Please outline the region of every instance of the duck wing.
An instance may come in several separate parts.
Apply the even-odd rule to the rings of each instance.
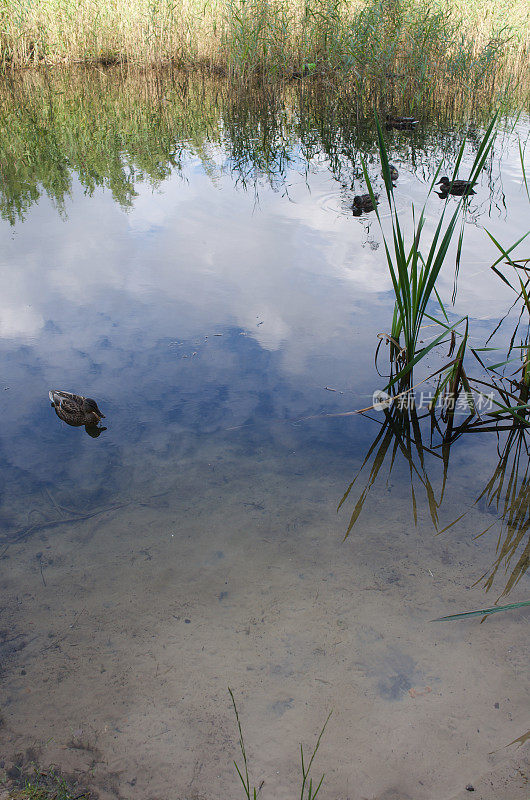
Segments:
[[[455,195],[476,194],[472,187],[472,183],[465,181],[456,181],[450,188],[451,193]]]
[[[50,400],[56,409],[61,411],[67,415],[71,415],[77,413],[83,408],[84,398],[75,394],[60,390],[49,390],[49,396]]]

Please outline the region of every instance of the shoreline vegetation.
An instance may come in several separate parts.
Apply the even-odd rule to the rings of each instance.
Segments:
[[[171,70],[144,70],[123,66],[104,68],[64,67],[22,70],[6,74],[0,84],[0,217],[14,226],[44,194],[62,211],[76,179],[87,194],[106,187],[124,210],[133,206],[138,184],[147,180],[155,190],[173,171],[182,172],[189,157],[198,158],[213,182],[228,171],[236,183],[257,192],[262,181],[276,188],[282,186],[289,167],[302,161],[305,170],[320,153],[325,153],[329,170],[348,198],[354,181],[363,179],[360,155],[379,171],[379,156],[371,122],[375,108],[381,119],[387,109],[415,102],[415,88],[404,92],[376,81],[364,84],[361,92],[354,86],[340,86],[340,90],[324,92],[319,82],[297,82],[281,85],[237,89],[229,80]],[[424,90],[421,99],[421,124],[412,137],[387,131],[394,157],[413,161],[420,173],[442,146],[445,170],[451,170],[466,132],[472,149],[482,127],[486,127],[493,112],[493,97],[487,92],[455,92],[454,87],[440,84]],[[514,96],[505,99],[504,112],[517,115],[518,104]]]
[[[530,40],[530,9],[526,0],[348,0],[215,0],[206,4],[193,0],[138,0],[134,4],[118,0],[5,0],[0,4],[0,70],[58,64],[157,66],[172,65],[182,69],[201,69],[240,80],[264,79],[270,81],[336,77],[355,84],[380,77],[397,87],[447,80],[471,90],[487,85],[490,91],[524,82],[529,72]]]

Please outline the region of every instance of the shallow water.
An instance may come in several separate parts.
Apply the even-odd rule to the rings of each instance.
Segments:
[[[372,392],[385,384],[373,367],[378,334],[390,328],[394,300],[376,216],[353,217],[348,204],[363,188],[359,151],[381,189],[374,130],[369,124],[336,125],[329,107],[314,109],[292,95],[258,107],[192,84],[187,97],[112,84],[99,95],[90,84],[17,86],[2,98],[12,135],[3,139],[0,326],[2,414],[1,446],[2,748],[6,765],[54,762],[67,773],[86,772],[101,796],[144,799],[223,798],[242,795],[232,761],[238,757],[237,731],[227,686],[236,694],[254,781],[264,797],[291,798],[299,785],[298,742],[309,752],[329,712],[333,710],[315,766],[326,773],[323,798],[461,798],[471,783],[481,797],[527,798],[525,757],[507,745],[528,730],[527,615],[524,610],[444,624],[428,624],[433,617],[492,605],[506,588],[518,560],[523,566],[506,603],[528,599],[527,533],[495,570],[499,545],[515,531],[482,493],[499,462],[508,433],[461,437],[452,447],[445,478],[439,450],[426,452],[411,496],[411,458],[398,449],[391,472],[389,454],[367,493],[362,513],[345,541],[350,518],[369,476],[365,468],[337,513],[338,505],[381,430],[383,415],[324,417],[371,405]],[[499,255],[485,228],[508,247],[525,232],[529,215],[518,149],[530,132],[529,118],[505,119],[468,212],[454,307],[454,250],[438,285],[452,321],[468,313],[472,346],[480,348],[513,302],[513,294],[489,268]],[[424,119],[418,131],[388,133],[390,154],[400,173],[395,195],[410,226],[412,201],[420,208],[439,162],[450,165],[468,123]],[[46,398],[52,386],[95,397],[107,418],[98,439],[59,421]],[[427,209],[427,230],[432,232],[443,202],[433,195]],[[460,174],[469,168],[480,130],[472,130]],[[512,312],[494,342],[505,347],[517,316]]]

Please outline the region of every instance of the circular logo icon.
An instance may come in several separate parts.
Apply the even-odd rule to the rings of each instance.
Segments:
[[[383,410],[391,405],[392,401],[392,397],[388,393],[383,390],[375,390],[372,397],[373,407],[376,411]]]

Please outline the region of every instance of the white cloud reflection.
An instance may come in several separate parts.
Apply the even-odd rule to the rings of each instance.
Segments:
[[[289,198],[262,185],[257,203],[252,191],[234,189],[232,179],[225,174],[215,185],[192,163],[189,182],[175,175],[156,190],[141,184],[132,210],[126,213],[102,190],[88,198],[74,182],[73,198],[67,205],[65,222],[45,199],[31,209],[24,224],[18,224],[14,235],[5,222],[0,228],[2,259],[0,270],[4,289],[0,298],[0,334],[3,339],[29,342],[52,371],[59,370],[68,350],[77,349],[89,353],[96,342],[107,336],[114,347],[131,353],[140,340],[146,344],[165,337],[187,338],[212,334],[217,326],[242,327],[267,351],[283,350],[283,368],[294,374],[305,371],[316,353],[344,356],[356,336],[365,348],[372,349],[375,333],[390,325],[391,285],[375,216],[355,218],[346,213],[339,189],[324,169],[309,176],[310,192],[303,177],[293,173],[289,180]],[[495,319],[504,313],[512,295],[488,269],[498,254],[481,227],[467,225],[455,313],[470,313],[474,318]],[[512,243],[521,233],[517,212],[521,185],[514,167],[504,186],[508,214],[495,210],[487,224],[504,243]],[[406,214],[412,198],[419,206],[426,188],[401,165],[397,191]],[[441,296],[448,302],[452,293],[453,271],[451,258],[439,282]],[[39,336],[49,325],[59,332],[51,350],[49,338]],[[436,197],[426,229],[432,231],[440,205]],[[486,204],[488,187],[481,186],[475,202]]]

